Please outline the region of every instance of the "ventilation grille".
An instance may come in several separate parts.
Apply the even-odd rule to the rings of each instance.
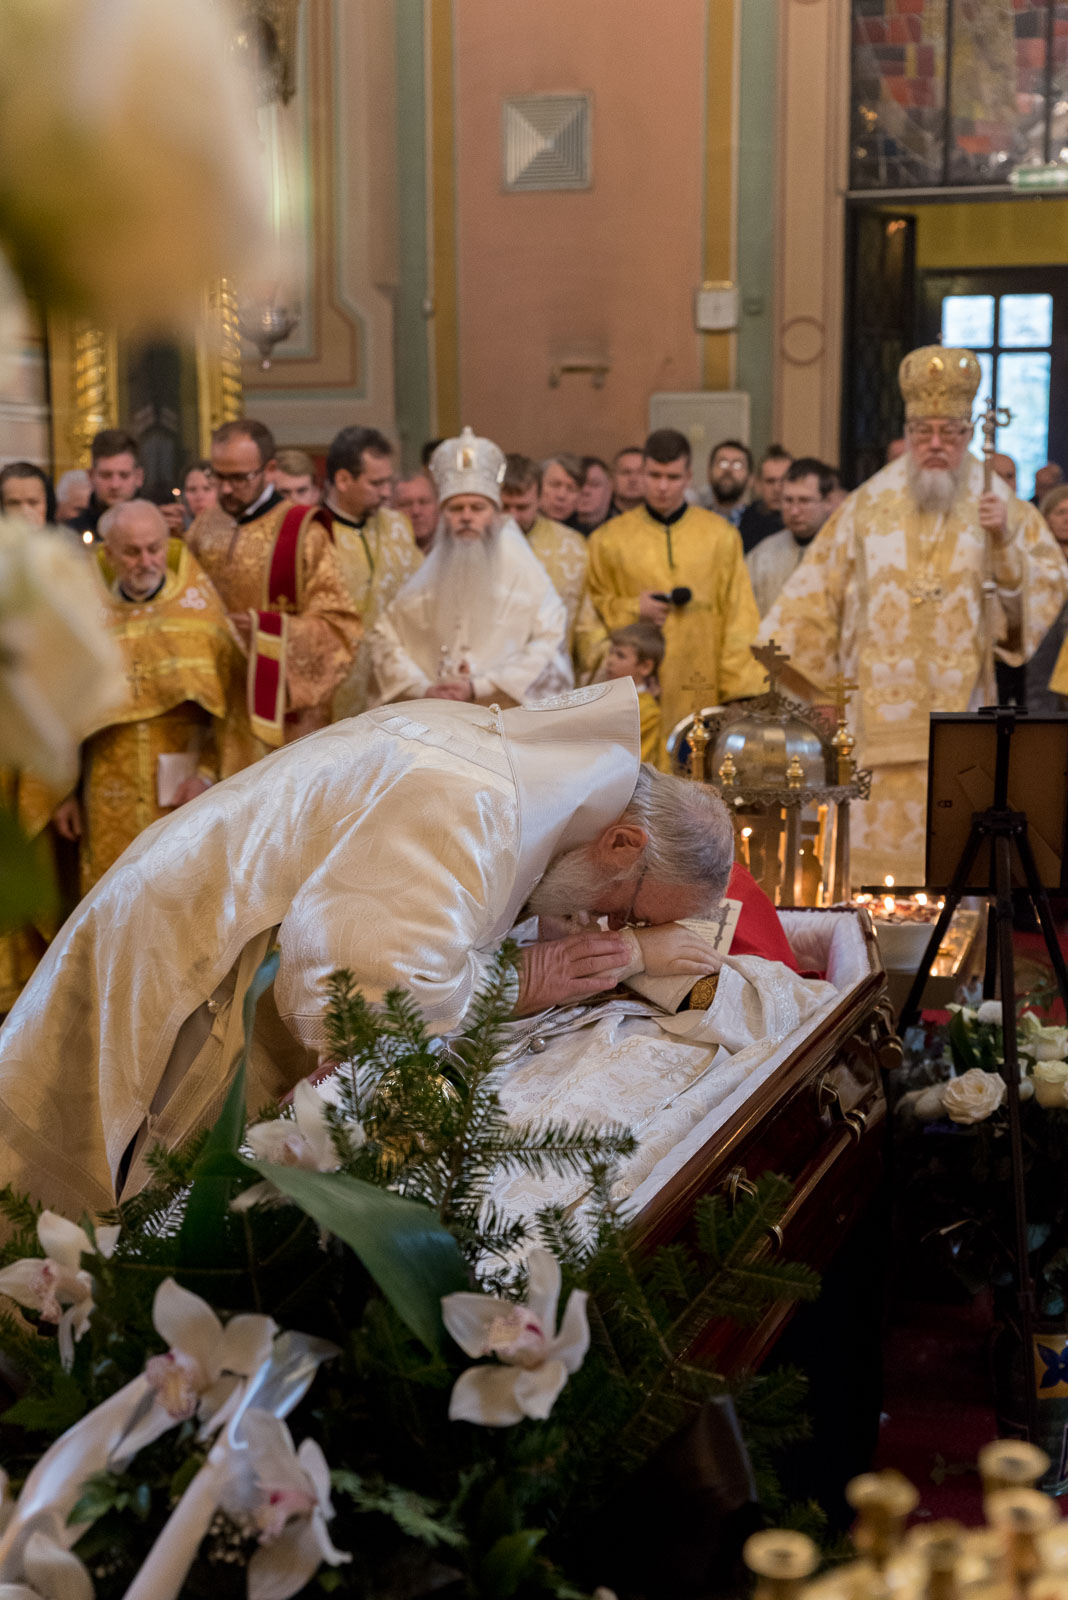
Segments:
[[[503,102],[502,129],[504,188],[510,192],[582,189],[590,186],[591,98],[589,94],[516,96]]]

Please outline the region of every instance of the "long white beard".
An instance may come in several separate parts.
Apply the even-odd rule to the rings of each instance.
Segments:
[[[568,852],[550,865],[528,899],[527,906],[532,914],[561,917],[576,916],[591,912],[604,890],[635,874],[629,872],[607,876],[590,858],[587,849],[581,847]]]
[[[448,531],[443,518],[435,542],[440,552],[434,599],[434,633],[441,649],[443,666],[450,676],[465,659],[470,668],[472,653],[477,654],[479,639],[487,620],[491,618],[498,559],[496,527],[486,537],[475,540],[457,540]]]
[[[968,469],[970,458],[966,453],[956,469],[919,469],[913,456],[909,453],[906,458],[908,485],[913,498],[921,511],[945,514],[951,509]]]

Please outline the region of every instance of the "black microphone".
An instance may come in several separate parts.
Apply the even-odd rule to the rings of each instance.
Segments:
[[[692,590],[685,586],[677,586],[669,592],[654,592],[651,598],[680,608],[688,604],[692,598]]]

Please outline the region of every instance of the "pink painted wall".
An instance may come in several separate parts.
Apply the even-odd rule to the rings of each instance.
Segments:
[[[699,347],[692,320],[692,292],[701,277],[706,5],[703,0],[455,0],[460,385],[462,420],[509,448],[540,456],[562,448],[605,455],[645,435],[649,393],[700,386]],[[581,91],[593,91],[592,188],[584,191],[504,194],[501,173],[501,101],[511,94]],[[558,389],[548,386],[549,369],[560,358],[601,356],[613,362],[603,390],[593,390],[588,375],[565,376]]]

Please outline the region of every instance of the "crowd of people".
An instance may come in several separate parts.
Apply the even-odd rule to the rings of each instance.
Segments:
[[[967,709],[977,677],[984,548],[993,548],[1002,622],[998,653],[1006,693],[1039,711],[1068,705],[1068,668],[1058,665],[1068,620],[1068,486],[1053,462],[1039,472],[1035,506],[1016,499],[1012,460],[998,456],[991,490],[969,448],[978,371],[970,352],[915,351],[902,368],[906,434],[888,445],[886,467],[850,494],[833,466],[774,445],[757,462],[743,440],[720,441],[707,459],[707,488],[695,492],[689,440],[664,427],[606,459],[563,452],[540,461],[473,434],[427,442],[418,471],[401,473],[391,440],[373,427],[344,427],[329,446],[322,468],[302,449],[278,449],[267,426],[247,416],[216,429],[208,458],[191,463],[180,484],[145,490],[135,435],[111,428],[95,436],[88,473],[66,472],[55,487],[38,465],[14,461],[0,472],[2,511],[54,527],[84,547],[105,616],[125,658],[130,700],[85,741],[78,787],[35,812],[78,857],[77,886],[84,894],[148,824],[299,735],[377,706],[425,697],[510,707],[608,678],[631,677],[639,691],[643,758],[667,770],[671,733],[698,703],[719,704],[762,694],[766,680],[749,647],[773,637],[790,655],[792,684],[819,701],[842,673],[860,685],[854,717],[862,761],[876,773],[872,800],[857,824],[859,860],[891,848],[914,865],[922,840],[922,776],[930,711]],[[9,970],[0,986],[0,1011],[8,1008],[26,970]]]

